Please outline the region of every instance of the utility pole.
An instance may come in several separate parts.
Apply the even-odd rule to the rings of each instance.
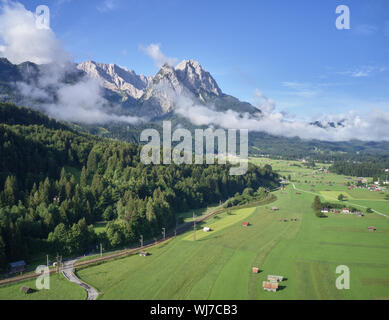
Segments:
[[[102,245],[100,242],[100,255],[102,258],[102,252],[103,250]]]
[[[59,256],[57,252],[56,263],[56,272],[59,273]]]
[[[47,254],[46,258],[47,256],[47,267],[49,267],[49,256]]]
[[[143,236],[142,234],[140,238],[141,248],[143,248]]]
[[[167,239],[166,238],[166,229],[164,228],[162,228],[163,240]]]
[[[194,231],[194,241],[196,241],[196,225],[195,214],[193,211],[193,217]]]

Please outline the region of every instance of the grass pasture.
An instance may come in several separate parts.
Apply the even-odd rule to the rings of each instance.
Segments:
[[[277,200],[272,203],[250,208],[231,210],[232,215],[225,212],[198,225],[195,242],[191,231],[147,250],[151,255],[147,257],[133,255],[77,270],[77,274],[82,280],[96,288],[101,294],[98,299],[138,300],[150,299],[173,300],[177,299],[216,300],[233,299],[242,300],[251,299],[255,300],[280,299],[294,300],[299,299],[389,299],[389,219],[374,213],[359,217],[353,215],[329,214],[327,218],[316,217],[311,206],[315,196],[319,195],[323,201],[339,202],[336,197],[342,192],[349,200],[343,202],[345,207],[354,206],[369,207],[389,216],[389,205],[382,194],[361,189],[349,190],[346,185],[351,178],[330,173],[319,172],[299,166],[300,162],[275,160],[261,158],[250,160],[261,165],[268,163],[282,175],[291,175],[294,184],[301,194],[297,194],[291,183],[285,190],[276,191]],[[338,290],[335,285],[336,269],[340,264],[350,268],[350,290]],[[263,291],[261,284],[269,275],[281,275],[286,278],[280,285],[280,289],[277,293]],[[43,295],[41,299],[63,297],[66,290],[74,290],[71,298],[85,299],[79,287],[64,289],[60,286],[54,286],[51,297]],[[19,299],[21,283],[8,287],[0,287],[0,298]],[[183,215],[185,221],[192,221],[192,211]],[[209,208],[196,212],[197,217],[209,212]],[[260,274],[252,274],[252,267],[259,267]],[[368,226],[376,226],[376,232],[368,232]],[[208,233],[202,231],[203,226],[214,230]],[[248,228],[241,225],[242,220],[251,224]],[[270,212],[272,206],[278,207],[280,211]],[[30,298],[39,298],[38,293],[34,293]],[[288,222],[280,222],[283,217]],[[297,221],[290,220],[297,217]]]
[[[295,186],[304,191],[298,196],[291,185],[284,191],[276,191],[277,201],[271,204],[280,208],[278,212],[271,212],[266,205],[255,208],[236,210],[229,217],[225,212],[218,218],[212,218],[200,226],[211,227],[214,231],[207,233],[197,230],[197,241],[193,241],[193,231],[180,236],[166,244],[150,249],[151,257],[132,256],[115,261],[79,270],[78,274],[82,279],[102,292],[101,299],[270,299],[389,299],[389,219],[375,214],[369,214],[362,218],[348,215],[331,215],[327,218],[317,218],[311,208],[314,196],[318,193],[324,199],[335,201],[339,193],[348,194],[350,202],[387,211],[387,203],[380,199],[381,195],[371,194],[365,190],[351,191],[341,184],[349,180],[344,177],[331,174],[317,174],[312,179],[312,169],[296,167],[289,164],[272,160],[273,168],[277,169],[276,165],[281,163],[280,172],[295,171],[296,179],[301,179]],[[334,284],[338,276],[335,271],[338,265],[345,265],[349,267],[351,275],[351,290],[338,290]],[[260,285],[269,274],[282,275],[287,278],[281,284],[281,289],[278,293],[265,292]],[[253,274],[250,269],[255,265],[262,271],[258,274]],[[252,225],[245,228],[240,225],[245,219]],[[369,232],[367,228],[372,225],[377,228],[377,232]],[[280,218],[286,218],[288,222],[281,222]],[[292,222],[289,218],[297,218],[297,222]]]
[[[86,293],[84,289],[75,284],[70,282],[61,275],[63,274],[54,274],[50,276],[50,290],[36,290],[36,279],[29,280],[8,285],[0,286],[0,300],[86,300]],[[28,294],[23,293],[20,289],[24,286],[35,289],[35,292]]]

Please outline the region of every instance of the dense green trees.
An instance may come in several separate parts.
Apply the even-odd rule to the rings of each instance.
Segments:
[[[18,108],[12,107],[17,109],[14,118],[15,125],[10,125],[10,120],[0,125],[0,242],[0,264],[20,259],[26,259],[42,252],[63,255],[81,254],[102,242],[106,249],[138,242],[139,236],[143,235],[145,239],[160,236],[162,228],[175,228],[178,213],[226,200],[237,193],[242,193],[240,201],[264,191],[259,187],[270,188],[278,186],[278,176],[269,168],[260,168],[250,165],[246,175],[242,176],[229,176],[230,165],[143,165],[140,161],[140,146],[111,140],[105,140],[68,129],[63,125],[33,114],[33,119],[25,118]],[[97,236],[90,225],[101,220],[109,221],[104,234]]]
[[[379,177],[386,178],[387,173],[384,172],[385,169],[389,168],[389,161],[388,157],[376,157],[376,159],[364,162],[356,163],[352,161],[346,162],[335,162],[330,168],[330,170],[338,174],[353,176],[360,177],[376,177],[377,180]]]

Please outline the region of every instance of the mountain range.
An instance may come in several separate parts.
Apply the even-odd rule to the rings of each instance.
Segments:
[[[39,65],[29,62],[16,65],[4,58],[0,58],[0,101],[8,101],[43,111],[39,106],[49,101],[54,104],[58,99],[57,87],[70,84],[75,84],[92,79],[97,82],[101,89],[107,113],[115,113],[121,116],[135,116],[147,121],[140,124],[122,123],[118,122],[87,124],[81,122],[73,124],[81,130],[107,137],[130,141],[138,141],[140,131],[147,127],[160,128],[162,120],[169,119],[173,121],[173,125],[194,129],[193,125],[189,119],[183,117],[176,112],[182,102],[183,96],[194,105],[211,106],[212,110],[225,113],[229,110],[246,117],[258,119],[262,118],[262,111],[247,102],[243,102],[238,99],[223,92],[211,74],[203,68],[196,60],[184,60],[174,67],[166,64],[162,66],[155,76],[138,75],[132,70],[113,64],[106,64],[89,61],[64,66],[60,68],[50,65]],[[363,154],[385,154],[389,149],[389,142],[370,142],[352,141],[339,143],[314,140],[309,141],[298,138],[290,138],[275,136],[262,132],[250,132],[250,144],[249,149],[252,154],[268,154],[286,157],[318,157],[326,159],[332,159],[338,155],[342,157],[346,152],[351,157]],[[337,123],[316,121],[310,125],[330,129],[343,126],[342,120]]]

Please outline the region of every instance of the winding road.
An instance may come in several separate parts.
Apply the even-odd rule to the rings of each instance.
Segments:
[[[79,258],[71,260],[64,262],[64,263],[62,271],[63,276],[68,280],[80,286],[87,291],[87,300],[96,300],[98,296],[98,294],[97,290],[85,283],[80,280],[74,273],[74,264]]]

